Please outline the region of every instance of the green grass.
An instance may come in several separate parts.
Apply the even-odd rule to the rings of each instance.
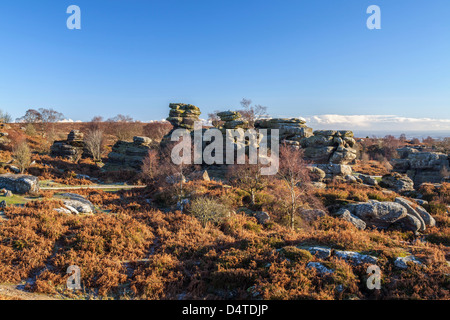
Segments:
[[[17,195],[14,195],[11,197],[0,196],[0,202],[4,200],[6,201],[7,205],[21,205],[33,200],[35,200],[38,198],[34,198]]]

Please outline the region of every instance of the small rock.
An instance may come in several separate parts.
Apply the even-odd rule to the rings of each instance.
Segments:
[[[6,192],[4,194],[5,197],[12,197],[13,195],[13,194],[10,190],[6,190]]]
[[[73,207],[69,205],[65,205],[65,209],[69,211],[69,213],[71,213],[77,215],[79,214],[79,211]]]
[[[394,260],[394,265],[398,268],[403,269],[407,269],[408,267],[408,262],[418,264],[416,265],[421,265],[423,264],[412,255],[409,256],[405,257],[397,257],[395,261]]]
[[[63,207],[54,209],[56,212],[64,214],[71,214],[71,211],[65,208],[61,208]]]
[[[347,221],[352,223],[356,228],[360,230],[364,230],[365,229],[367,225],[366,224],[363,220],[352,214],[351,213],[350,211],[345,209],[343,213],[339,215],[340,218]]]
[[[263,225],[270,221],[270,215],[268,213],[261,211],[255,213],[255,217],[259,223]]]
[[[331,255],[331,249],[323,247],[311,247],[307,250],[313,255],[314,255],[320,259],[325,259],[330,257]]]
[[[5,200],[2,200],[0,203],[0,208],[6,208],[7,206],[7,204]]]
[[[322,275],[327,274],[332,274],[334,271],[326,267],[322,264],[318,262],[310,262],[307,264],[307,268],[314,269],[320,274]]]
[[[368,255],[361,254],[357,252],[349,251],[343,251],[337,250],[333,253],[338,257],[345,260],[349,260],[357,264],[365,263],[376,264],[378,260],[378,258]]]
[[[373,177],[368,175],[360,174],[359,177],[362,181],[365,184],[369,185],[374,186],[378,185],[378,181]]]

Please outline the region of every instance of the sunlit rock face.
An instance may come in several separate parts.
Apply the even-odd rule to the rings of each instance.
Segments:
[[[422,152],[414,148],[408,147],[397,149],[400,158],[391,160],[392,162],[394,171],[406,174],[413,180],[415,185],[418,186],[424,182],[435,183],[440,183],[449,180],[450,169],[449,166],[449,155],[443,153],[433,152]]]

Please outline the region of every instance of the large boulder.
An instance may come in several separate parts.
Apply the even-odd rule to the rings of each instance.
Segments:
[[[366,224],[363,220],[356,216],[351,213],[348,209],[344,208],[341,209],[334,215],[342,219],[351,223],[357,228],[361,230],[363,230],[366,228]]]
[[[34,176],[28,175],[1,174],[0,177],[0,188],[5,188],[3,189],[9,190],[15,194],[19,194],[38,193],[39,191],[39,178]]]
[[[401,205],[397,203],[393,202],[383,202],[371,201],[366,203],[361,203],[354,206],[354,214],[365,222],[368,226],[372,226],[378,228],[384,229],[388,227],[395,222],[407,216],[407,210]]]
[[[383,176],[381,181],[380,186],[388,188],[393,190],[399,193],[414,191],[414,183],[407,175],[403,175],[395,172]]]
[[[95,208],[93,204],[88,200],[82,196],[78,194],[70,193],[64,193],[59,195],[63,198],[63,202],[66,208],[71,211],[72,208],[76,210],[76,212],[83,214],[90,214],[94,212]]]
[[[424,182],[437,183],[443,182],[446,178],[444,172],[449,172],[450,168],[450,158],[448,154],[433,152],[426,152],[415,149],[415,148],[406,147],[396,150],[400,157],[397,159],[393,159],[392,162],[394,171],[406,174],[413,180],[416,186],[418,186]]]

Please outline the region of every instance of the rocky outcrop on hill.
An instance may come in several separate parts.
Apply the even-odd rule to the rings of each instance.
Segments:
[[[312,161],[315,163],[327,163],[345,165],[351,164],[356,158],[356,151],[354,148],[356,142],[353,137],[353,132],[349,131],[319,130],[313,133],[314,135],[301,140],[301,145],[305,150],[305,155],[307,159]]]
[[[416,232],[426,230],[427,226],[435,226],[435,220],[423,207],[419,206],[404,198],[399,197],[393,202],[380,202],[375,200],[371,200],[367,202],[348,205],[340,209],[334,216],[338,217],[350,222],[360,229],[365,229],[366,226],[373,227],[380,229],[395,228],[403,230]]]
[[[402,193],[414,191],[414,182],[406,175],[404,175],[394,172],[383,176],[380,183],[380,186],[391,189],[398,193]]]
[[[78,157],[85,156],[89,156],[89,152],[86,150],[84,142],[84,137],[83,133],[82,133],[77,130],[72,130],[69,134],[66,140],[55,141],[51,147],[51,157],[61,157],[70,160],[74,160]]]
[[[170,107],[169,117],[166,119],[173,125],[174,129],[182,128],[190,130],[194,130],[194,122],[199,121],[199,117],[201,113],[199,108],[193,105],[188,104],[176,103],[172,103],[168,106]]]
[[[0,189],[5,189],[10,191],[15,194],[19,194],[38,193],[39,191],[39,178],[34,176],[28,175],[1,174],[0,177]]]
[[[278,129],[280,142],[292,145],[296,145],[300,146],[301,141],[306,138],[313,136],[313,132],[312,128],[307,127],[304,120],[299,118],[275,118],[271,119],[263,119],[255,121],[255,129]]]
[[[121,141],[116,142],[112,148],[112,151],[108,154],[108,158],[107,162],[103,168],[104,170],[109,171],[123,170],[140,171],[144,160],[148,153],[151,149],[152,145],[152,140],[147,137],[134,137],[133,142]]]
[[[448,173],[450,172],[449,155],[443,153],[431,152],[422,152],[414,148],[408,147],[397,149],[400,158],[392,160],[393,170],[397,172],[407,174],[414,182],[417,187],[424,182],[437,183],[441,183],[443,180],[448,179]]]
[[[222,130],[225,129],[245,129],[249,128],[249,124],[247,121],[243,120],[241,114],[238,112],[229,111],[225,111],[217,114],[223,123]]]

